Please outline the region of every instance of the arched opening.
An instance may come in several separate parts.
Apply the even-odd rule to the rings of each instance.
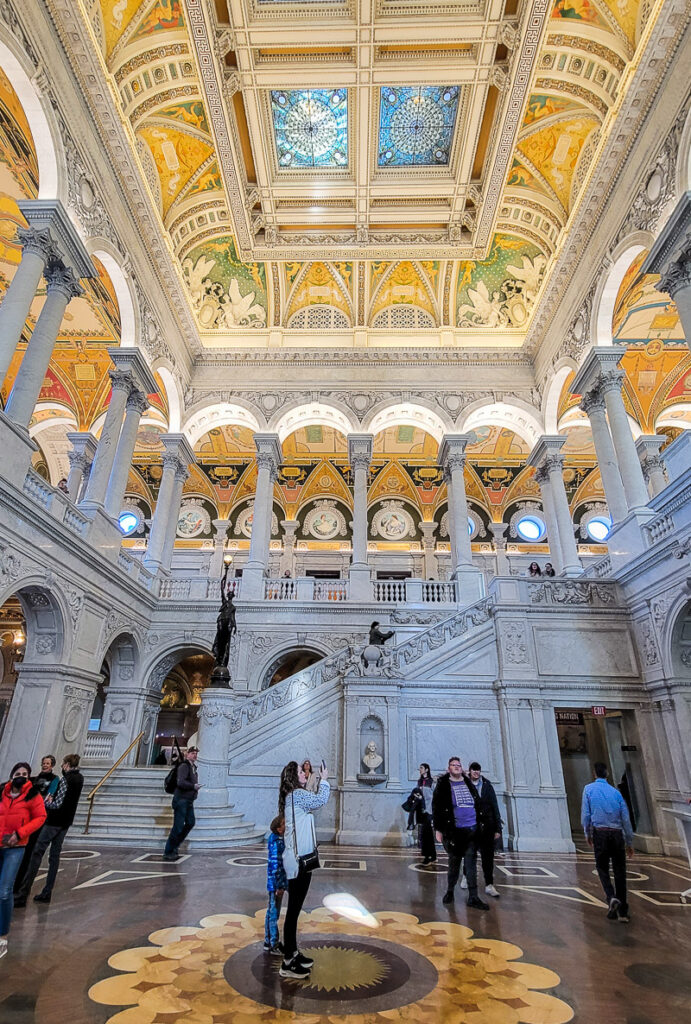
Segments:
[[[323,658],[324,654],[308,648],[297,648],[283,653],[270,664],[263,675],[261,686],[262,691],[281,682],[285,679],[305,669]]]
[[[24,656],[26,641],[26,621],[19,598],[14,596],[7,599],[0,609],[0,742],[2,738],[18,676],[17,670]]]
[[[672,628],[671,637],[671,663],[673,673],[687,679],[691,679],[691,600],[679,612]]]
[[[215,661],[210,653],[197,647],[184,647],[171,652],[162,657],[149,674],[146,687],[147,720],[139,764],[169,765],[178,746],[183,752],[197,737],[199,723],[198,713],[203,691],[209,684]]]

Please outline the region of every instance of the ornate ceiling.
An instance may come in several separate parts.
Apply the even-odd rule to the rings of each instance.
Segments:
[[[268,330],[424,332],[446,330],[446,343],[520,345],[583,186],[616,115],[614,109],[651,7],[632,0],[447,0],[441,2],[325,0],[79,0],[84,25],[112,103],[126,128],[130,146],[166,232],[204,343],[263,344]]]

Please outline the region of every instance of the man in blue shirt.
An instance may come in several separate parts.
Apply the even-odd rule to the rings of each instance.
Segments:
[[[633,833],[628,808],[620,792],[607,782],[607,765],[600,762],[594,764],[595,781],[585,786],[583,792],[581,821],[589,845],[594,848],[596,866],[609,906],[607,918],[629,923],[626,884],[626,857],[633,857]],[[614,889],[610,876],[610,860],[612,864],[614,878]]]

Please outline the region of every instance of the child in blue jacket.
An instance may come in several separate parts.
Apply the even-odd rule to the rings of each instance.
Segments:
[[[265,932],[264,951],[282,955],[282,948],[279,942],[278,921],[280,914],[282,898],[287,886],[287,879],[283,864],[285,821],[282,816],[277,816],[271,823],[270,827],[271,833],[268,842],[267,880],[268,904],[265,922]]]

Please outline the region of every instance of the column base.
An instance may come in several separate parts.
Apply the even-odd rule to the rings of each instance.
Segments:
[[[620,568],[645,551],[649,545],[642,527],[656,516],[655,512],[649,508],[631,510],[626,518],[612,526],[607,542],[609,556],[614,570]]]
[[[456,566],[452,578],[457,584],[459,605],[464,606],[472,605],[486,596],[485,578],[481,570],[473,566],[467,565]]]
[[[2,451],[2,477],[21,490],[34,452],[38,451],[38,447],[30,438],[27,430],[21,427],[0,410],[0,443]]]
[[[263,566],[257,567],[247,565],[244,567],[241,584],[241,598],[244,600],[263,600],[265,589],[264,586],[265,578]]]
[[[349,571],[349,601],[372,602],[372,585],[370,569],[367,564],[351,564]]]

